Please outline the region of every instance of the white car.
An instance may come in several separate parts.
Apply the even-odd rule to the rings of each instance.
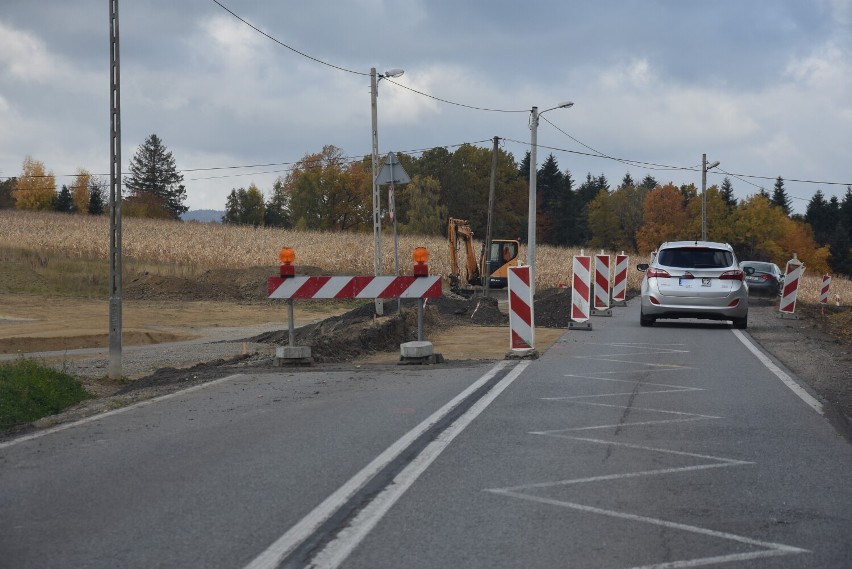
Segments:
[[[729,244],[704,241],[679,241],[665,243],[660,246],[650,264],[640,264],[636,267],[645,273],[641,286],[641,302],[640,325],[651,326],[658,319],[694,318],[732,321],[735,328],[747,329],[748,307],[748,288],[744,281],[745,273],[738,265],[733,249]]]

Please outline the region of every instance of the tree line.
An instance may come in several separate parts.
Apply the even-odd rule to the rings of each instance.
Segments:
[[[650,173],[637,182],[628,174],[615,186],[602,175],[589,174],[578,183],[569,170],[562,171],[551,153],[537,171],[537,242],[544,244],[648,253],[665,240],[696,239],[701,235],[701,194],[694,184],[659,183]],[[726,177],[720,186],[711,186],[706,190],[707,238],[732,244],[741,259],[767,260],[782,264],[795,252],[813,270],[852,275],[852,188],[847,187],[844,198],[826,198],[819,189],[810,200],[804,215],[793,215],[782,177],[777,178],[771,193],[764,189],[738,202],[730,179]],[[332,145],[305,156],[264,191],[252,183],[246,188],[233,188],[226,199],[223,223],[328,231],[372,231],[371,157],[349,158]],[[492,149],[463,144],[453,150],[436,147],[417,156],[397,154],[412,182],[395,189],[394,212],[388,211],[387,188],[382,188],[382,215],[387,222],[393,214],[402,234],[445,234],[448,217],[468,219],[476,236],[484,237],[493,158]],[[154,133],[137,150],[124,183],[123,215],[178,219],[185,210],[186,190],[172,154]],[[104,182],[80,168],[74,183],[57,191],[54,176],[29,156],[24,162],[22,175],[0,183],[0,207],[102,213]],[[530,157],[528,152],[519,163],[511,153],[497,149],[493,237],[526,240]]]

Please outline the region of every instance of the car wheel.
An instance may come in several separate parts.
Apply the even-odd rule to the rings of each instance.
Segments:
[[[739,329],[747,329],[747,316],[742,318],[733,320],[733,324],[734,328]]]
[[[651,317],[647,317],[643,315],[645,314],[640,313],[640,326],[645,327],[649,327],[654,325],[655,319]]]

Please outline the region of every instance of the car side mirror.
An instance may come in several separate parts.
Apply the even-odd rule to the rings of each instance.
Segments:
[[[645,263],[641,263],[637,265],[637,269],[642,272],[644,272],[648,269],[649,265],[650,264]]]
[[[755,271],[754,267],[748,266],[746,267],[744,267],[743,270],[746,275],[752,275],[756,272]]]

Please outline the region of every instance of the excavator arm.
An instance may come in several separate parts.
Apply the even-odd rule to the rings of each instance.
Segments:
[[[448,276],[451,289],[458,289],[461,285],[461,278],[459,260],[459,249],[463,244],[465,251],[465,266],[466,274],[464,279],[468,282],[475,282],[479,280],[480,276],[473,245],[473,234],[468,221],[449,217],[448,230],[448,237],[451,271]]]

